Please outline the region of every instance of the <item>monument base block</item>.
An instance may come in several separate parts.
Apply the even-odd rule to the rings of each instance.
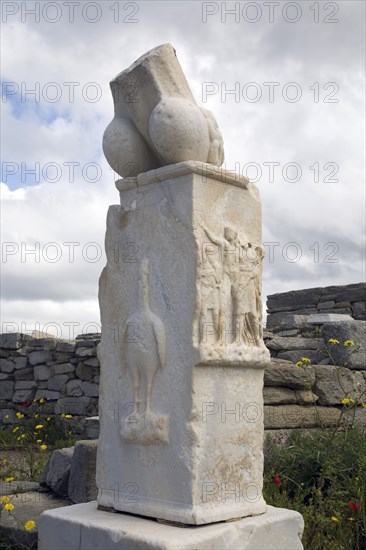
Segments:
[[[201,526],[178,526],[160,523],[155,520],[123,513],[114,513],[98,510],[96,501],[47,511],[42,514],[39,523],[39,550],[108,550],[187,550],[191,549],[266,550],[303,550],[301,539],[304,524],[302,516],[294,511],[268,506],[266,513],[259,516],[248,517],[234,521],[224,522]]]

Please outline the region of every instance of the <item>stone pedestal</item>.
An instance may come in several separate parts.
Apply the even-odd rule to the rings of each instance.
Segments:
[[[183,550],[259,550],[303,550],[301,539],[303,528],[303,518],[298,512],[270,507],[265,514],[257,517],[249,517],[237,521],[216,523],[212,525],[179,527],[161,524],[155,520],[119,513],[111,513],[98,510],[95,502],[91,502],[48,511],[42,514],[39,523],[39,539],[38,550]]]
[[[263,458],[263,372],[270,355],[263,343],[261,325],[261,263],[263,256],[261,241],[261,209],[258,190],[245,178],[209,165],[190,161],[164,167],[118,182],[121,205],[109,207],[106,240],[107,265],[101,276],[99,294],[103,335],[98,351],[101,365],[100,396],[100,433],[97,464],[98,503],[101,507],[187,524],[202,524],[265,513],[266,507],[262,494]]]

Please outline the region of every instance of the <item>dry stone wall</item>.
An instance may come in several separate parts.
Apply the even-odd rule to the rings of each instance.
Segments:
[[[342,407],[341,402],[345,395],[359,401],[366,402],[366,321],[354,320],[321,324],[310,324],[304,310],[284,309],[300,304],[309,305],[309,296],[314,296],[313,303],[326,304],[325,296],[333,296],[335,304],[343,303],[335,299],[348,299],[347,311],[362,317],[361,297],[366,285],[360,284],[292,292],[268,297],[272,310],[282,307],[282,312],[274,311],[272,315],[283,315],[279,323],[273,325],[273,330],[264,330],[264,340],[271,354],[271,365],[265,370],[264,405],[264,417],[267,433],[282,434],[292,429],[313,428],[319,424],[320,417],[324,426],[333,426],[337,421]],[[84,438],[98,438],[98,404],[99,382],[99,361],[97,357],[97,346],[100,340],[100,334],[79,335],[74,341],[57,340],[52,338],[38,339],[18,333],[0,334],[0,419],[4,423],[17,423],[16,411],[24,411],[24,403],[43,398],[47,402],[42,406],[45,414],[72,414],[75,432]],[[356,413],[355,422],[361,426],[366,426],[366,409],[360,406]],[[308,357],[311,364],[300,367],[294,366],[303,357]],[[342,344],[349,339],[355,341],[356,345],[352,350]],[[327,343],[330,337],[337,339],[341,345],[332,346]],[[327,345],[334,361],[324,351]]]
[[[59,340],[51,338],[39,339],[18,333],[9,333],[0,335],[0,418],[5,423],[17,423],[16,411],[24,412],[24,406],[35,400],[45,399],[42,410],[45,414],[70,414],[77,418],[98,415],[99,372],[99,362],[97,356],[97,345],[100,340],[100,334],[90,334],[78,336],[74,341]]]
[[[332,313],[349,315],[356,320],[366,320],[366,283],[359,283],[340,286],[319,287],[288,292],[270,295],[267,299],[267,328],[272,329],[278,328],[281,322],[289,315],[306,315],[322,313]]]

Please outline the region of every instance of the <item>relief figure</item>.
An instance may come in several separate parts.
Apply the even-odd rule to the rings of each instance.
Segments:
[[[159,417],[151,411],[152,388],[155,376],[159,369],[164,369],[166,361],[166,339],[164,326],[160,318],[151,311],[149,299],[149,262],[147,258],[142,260],[139,281],[139,293],[137,310],[128,318],[122,343],[124,360],[133,381],[134,393],[134,413],[126,419],[121,421],[121,434],[123,439],[128,442],[143,443],[156,443],[160,441],[167,441],[167,418]]]

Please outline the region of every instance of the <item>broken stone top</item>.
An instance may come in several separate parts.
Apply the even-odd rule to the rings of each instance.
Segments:
[[[109,164],[123,178],[134,177],[142,173],[168,165],[188,161],[196,161],[221,166],[224,160],[223,140],[215,119],[211,112],[197,105],[177,58],[174,48],[169,44],[164,44],[149,51],[132,64],[129,68],[123,71],[110,83],[115,109],[115,116],[104,133],[103,142],[103,150]]]

